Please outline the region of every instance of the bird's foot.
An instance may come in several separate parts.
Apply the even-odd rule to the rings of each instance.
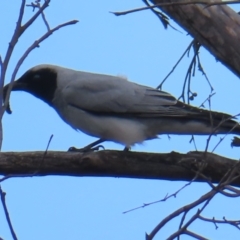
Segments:
[[[240,145],[240,138],[239,138],[235,136],[234,139],[232,139],[231,147],[239,147]]]
[[[79,152],[84,153],[98,151],[102,148],[103,151],[105,149],[103,145],[97,145],[99,146],[89,147],[87,146],[83,148],[79,148],[71,147],[68,149],[68,152]]]
[[[127,147],[127,146],[122,150],[125,152],[129,152],[131,149],[131,147]]]
[[[80,152],[84,153],[89,152],[99,151],[102,147],[103,151],[105,149],[103,145],[97,145],[105,141],[104,139],[98,139],[98,140],[88,145],[83,148],[77,149],[79,148],[71,147],[67,150],[70,152]]]

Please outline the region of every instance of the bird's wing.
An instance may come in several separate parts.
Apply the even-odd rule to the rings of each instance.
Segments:
[[[166,92],[133,83],[119,77],[105,75],[84,73],[83,71],[81,78],[73,80],[67,84],[62,93],[64,98],[69,105],[73,106],[92,113],[104,115],[110,115],[138,117],[182,117],[199,116],[203,115],[209,117],[209,112],[195,107],[190,106],[180,102],[173,96]]]

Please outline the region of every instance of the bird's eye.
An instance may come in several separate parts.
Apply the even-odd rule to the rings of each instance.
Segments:
[[[39,74],[35,74],[33,77],[34,80],[40,80],[40,75]]]

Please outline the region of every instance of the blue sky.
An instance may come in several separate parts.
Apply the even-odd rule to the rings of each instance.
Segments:
[[[86,239],[90,240],[101,239],[144,239],[145,232],[149,233],[161,220],[176,209],[197,199],[210,188],[204,183],[194,183],[173,199],[125,214],[122,212],[162,198],[168,193],[173,193],[186,183],[157,180],[123,179],[119,178],[69,177],[46,176],[48,177],[18,178],[10,179],[1,184],[3,190],[7,192],[6,200],[13,224],[19,239],[29,240],[34,239]],[[118,17],[114,16],[110,11],[121,11],[144,6],[140,0],[124,1],[97,1],[93,2],[72,0],[67,3],[63,1],[52,1],[45,13],[51,27],[76,18],[80,23],[62,29],[56,32],[29,55],[18,72],[18,77],[32,66],[43,63],[49,63],[85,71],[125,76],[130,80],[142,84],[156,87],[172,68],[191,41],[191,37],[176,24],[171,22],[179,31],[170,28],[166,31],[156,16],[150,11],[144,11]],[[55,111],[39,100],[24,92],[14,92],[11,96],[12,115],[5,114],[3,120],[4,137],[2,151],[45,151],[50,135],[54,134],[49,150],[66,151],[70,146],[83,147],[95,139],[72,129],[60,119]],[[236,103],[240,80],[205,50],[200,48],[202,64],[217,94],[212,99],[212,109],[232,114],[238,114],[240,110]],[[157,152],[167,152],[176,151],[184,153],[194,150],[194,146],[189,143],[190,136],[172,136],[170,141],[166,135],[159,138],[134,147],[132,151]],[[20,1],[9,0],[1,3],[2,10],[0,28],[3,33],[1,37],[0,54],[4,55],[14,29],[20,4]],[[28,46],[47,31],[40,17],[20,39],[10,62],[6,80],[8,83],[15,65]],[[239,219],[239,212],[236,208],[240,203],[239,199],[228,199],[218,195],[211,203],[203,215],[209,217]],[[237,239],[239,235],[238,230],[233,227],[221,226],[216,231],[213,224],[208,224],[198,221],[190,229],[211,239]],[[191,59],[186,57],[162,88],[177,97],[180,96],[185,75]],[[192,81],[192,90],[199,94],[192,104],[198,106],[210,95],[210,88],[201,73],[197,72]],[[230,144],[231,136],[227,136],[214,153],[239,160],[239,149],[231,149]],[[177,229],[179,222],[178,218],[166,226],[154,239],[164,239]],[[1,237],[6,240],[12,239],[1,207],[0,208]],[[197,150],[204,150],[207,137],[196,137]],[[106,149],[122,150],[123,146],[113,143],[104,143]],[[32,16],[32,10],[27,8],[24,17],[25,21]],[[216,144],[220,137],[213,137],[210,146],[210,151]]]

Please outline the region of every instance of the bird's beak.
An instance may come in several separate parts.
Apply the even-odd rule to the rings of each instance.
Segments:
[[[18,81],[14,81],[16,82],[10,83],[4,86],[3,91],[3,102],[5,106],[6,104],[6,112],[10,114],[12,113],[9,102],[8,103],[4,103],[6,102],[7,93],[10,87],[11,87],[11,91],[24,90],[26,89],[26,84],[24,82]]]

